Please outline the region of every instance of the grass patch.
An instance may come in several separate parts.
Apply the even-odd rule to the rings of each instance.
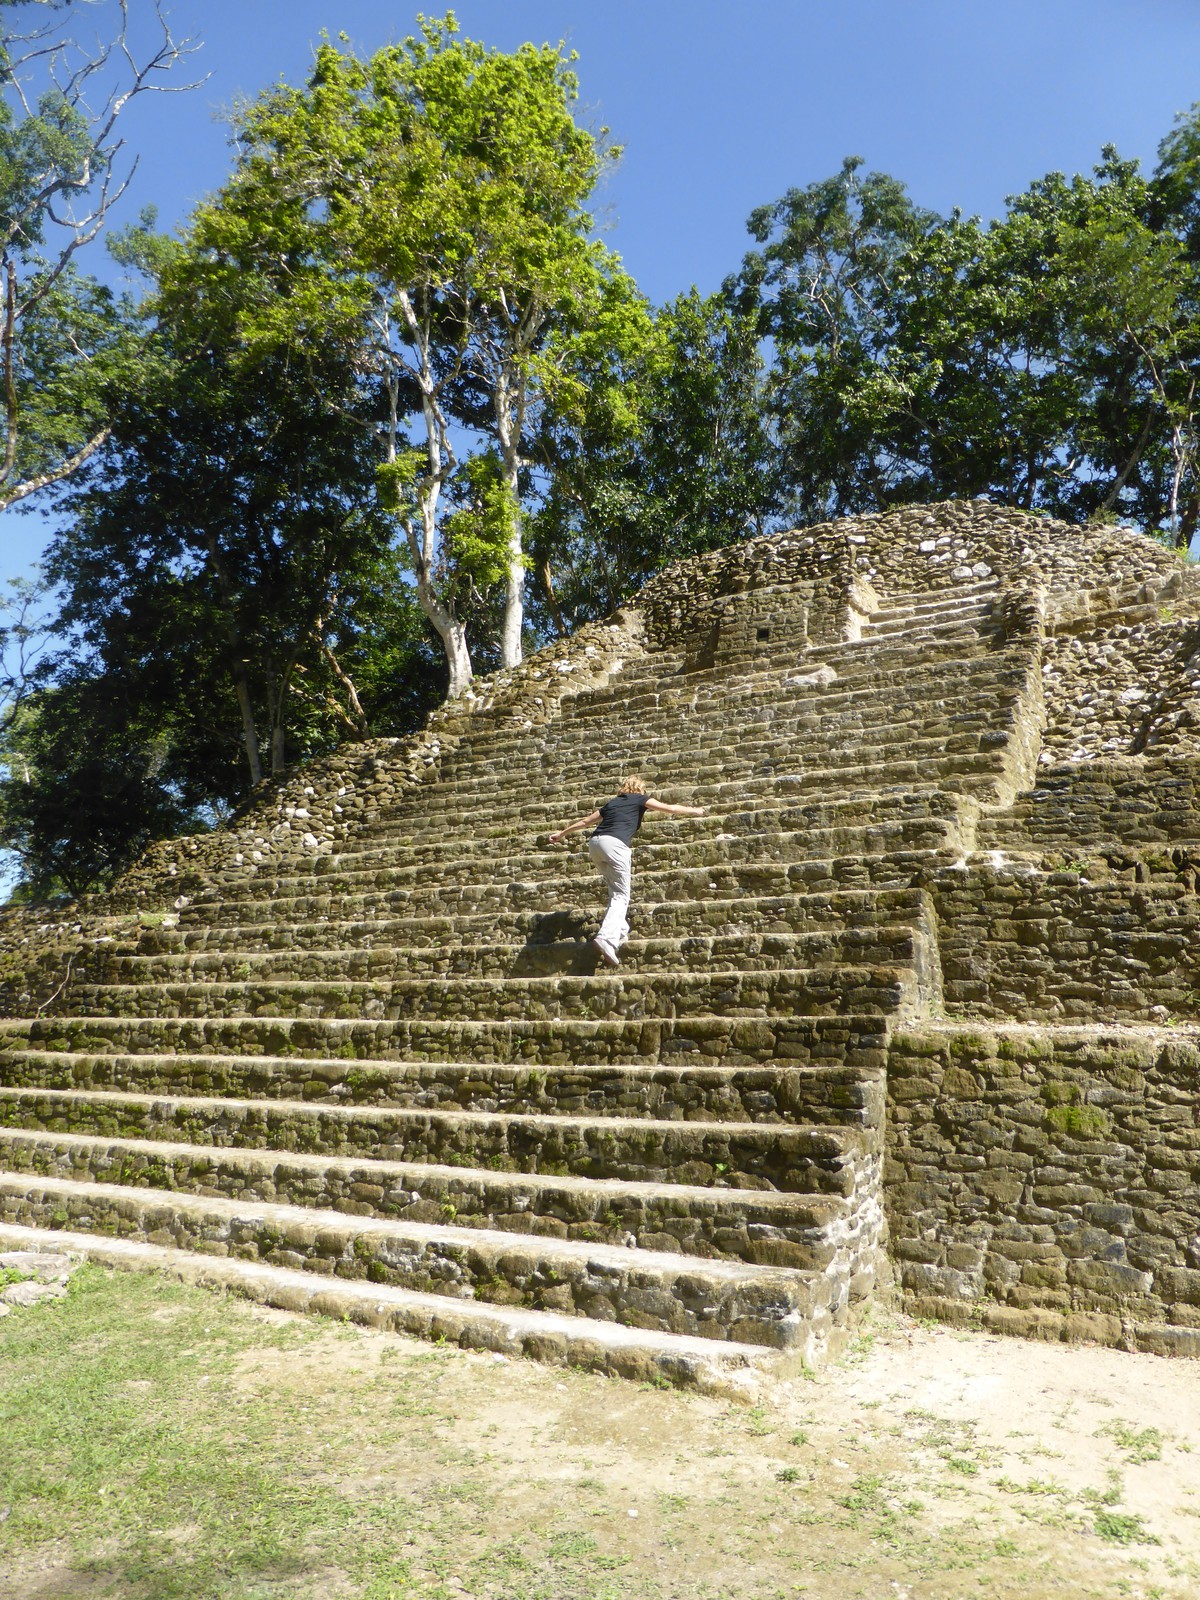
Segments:
[[[57,1552],[99,1592],[146,1600],[255,1600],[323,1592],[313,1574],[336,1574],[336,1591],[369,1600],[433,1600],[466,1590],[514,1600],[543,1595],[598,1597],[623,1559],[603,1552],[592,1537],[573,1531],[498,1540],[490,1533],[499,1520],[487,1485],[453,1470],[445,1430],[454,1417],[438,1405],[429,1369],[454,1356],[427,1348],[347,1385],[345,1414],[330,1416],[327,1395],[246,1377],[265,1356],[273,1369],[303,1371],[310,1347],[357,1336],[314,1318],[271,1326],[241,1304],[150,1277],[130,1275],[115,1280],[94,1267],[78,1271],[64,1301],[0,1323],[0,1507],[0,1569],[17,1570],[32,1551]],[[363,1490],[353,1486],[359,1455],[393,1454],[399,1432],[406,1460],[415,1453],[442,1474],[400,1472]]]
[[[240,1354],[263,1341],[263,1327],[219,1300],[190,1305],[184,1289],[147,1278],[130,1278],[115,1299],[104,1273],[86,1266],[76,1273],[65,1299],[34,1314],[7,1318],[1,1328],[0,1433],[6,1442],[0,1466],[0,1498],[9,1511],[0,1528],[0,1561],[67,1536],[86,1573],[121,1579],[131,1593],[172,1600],[207,1594],[258,1595],[267,1581],[297,1575],[311,1560],[310,1535],[342,1531],[353,1510],[326,1486],[282,1472],[286,1440],[266,1425],[254,1404],[232,1404],[202,1421],[195,1415],[197,1394],[228,1379]],[[315,1323],[265,1331],[276,1349],[297,1349],[321,1331]],[[129,1312],[142,1312],[132,1337]]]
[[[1106,1509],[1097,1512],[1094,1524],[1096,1533],[1102,1538],[1117,1544],[1160,1544],[1160,1540],[1148,1531],[1141,1516]]]
[[[1098,1436],[1107,1436],[1113,1439],[1129,1464],[1140,1464],[1161,1459],[1164,1437],[1160,1430],[1154,1427],[1149,1427],[1139,1430],[1121,1419],[1116,1419],[1101,1426],[1097,1431]]]

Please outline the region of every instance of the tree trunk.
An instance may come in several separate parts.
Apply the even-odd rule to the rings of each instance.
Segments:
[[[270,741],[271,761],[271,772],[274,777],[284,770],[285,763],[286,739],[283,714],[288,673],[277,692],[272,669],[267,676],[267,686],[268,708],[271,719]]]
[[[568,631],[554,588],[551,566],[548,558],[543,558],[538,569],[546,595],[548,607],[558,638],[566,638]]]
[[[466,623],[454,616],[434,598],[429,585],[418,576],[417,589],[418,601],[424,614],[438,634],[442,642],[447,660],[449,676],[448,698],[456,698],[465,692],[473,679],[473,669],[467,639]]]
[[[458,619],[446,616],[442,623],[431,617],[442,640],[449,668],[448,699],[458,698],[465,692],[472,681],[473,671],[466,635],[466,624]]]
[[[432,578],[437,536],[437,504],[444,478],[454,467],[452,448],[436,396],[436,385],[429,354],[429,337],[406,294],[399,296],[408,326],[421,353],[420,386],[426,434],[425,446],[429,470],[419,494],[420,532],[410,515],[404,518],[403,525],[416,579],[417,598],[422,610],[441,638],[447,659],[449,677],[448,698],[461,697],[472,680],[473,670],[466,638],[466,625],[437,599]],[[394,461],[397,432],[397,419],[394,402],[387,460]]]
[[[458,618],[437,599],[430,577],[436,529],[436,507],[440,484],[438,473],[440,462],[435,441],[430,449],[435,468],[421,494],[420,505],[422,528],[420,537],[410,518],[405,520],[405,530],[416,578],[417,597],[422,610],[441,638],[447,659],[449,675],[448,698],[456,698],[464,693],[474,676],[466,635],[466,623]]]
[[[366,715],[354,683],[323,636],[319,626],[316,633],[321,649],[335,676],[346,692],[349,711],[345,713],[346,719],[362,738],[369,738],[369,727]]]
[[[521,664],[525,584],[525,568],[522,540],[522,523],[518,490],[519,472],[519,445],[521,425],[519,398],[515,404],[506,382],[501,378],[495,390],[495,408],[502,463],[502,474],[510,495],[513,519],[509,543],[505,605],[501,636],[501,666],[507,670]]]
[[[473,669],[467,639],[466,623],[455,616],[436,600],[427,582],[418,571],[417,592],[418,600],[425,615],[437,632],[442,642],[447,661],[449,680],[447,698],[453,699],[463,695],[473,679]]]
[[[257,785],[263,781],[263,771],[252,704],[244,667],[239,661],[234,668],[234,681],[242,722],[244,744],[250,769],[252,784]]]
[[[512,668],[521,664],[525,581],[525,570],[522,545],[521,520],[514,496],[514,514],[513,531],[510,541],[505,603],[501,640],[501,663],[503,668]]]
[[[1106,512],[1114,508],[1120,493],[1141,456],[1150,436],[1155,414],[1153,405],[1148,411],[1131,456],[1117,475],[1101,503],[1100,509]],[[1174,501],[1178,480],[1176,479],[1172,489],[1172,501]]]

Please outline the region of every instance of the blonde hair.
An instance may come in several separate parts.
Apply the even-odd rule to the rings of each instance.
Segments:
[[[624,779],[618,791],[619,795],[632,794],[646,794],[646,785],[641,778],[632,774]]]

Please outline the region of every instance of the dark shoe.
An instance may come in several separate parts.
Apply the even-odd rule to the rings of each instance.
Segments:
[[[614,968],[620,965],[619,959],[615,950],[606,942],[597,937],[590,941],[605,963]]]

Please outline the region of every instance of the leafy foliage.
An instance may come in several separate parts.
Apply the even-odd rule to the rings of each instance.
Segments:
[[[73,895],[101,886],[156,838],[201,827],[211,811],[198,805],[199,796],[172,780],[168,768],[174,729],[154,704],[142,699],[137,685],[97,674],[66,670],[55,683],[26,703],[0,739],[0,755],[9,777],[0,787],[0,837],[20,862],[21,879],[16,898],[43,899],[66,893]]]
[[[64,596],[56,624],[59,647],[9,732],[2,837],[19,854],[32,884],[80,889],[106,880],[153,836],[224,816],[270,768],[331,748],[343,736],[408,731],[434,702],[443,683],[373,489],[368,430],[354,411],[360,400],[345,372],[327,371],[322,397],[277,366],[242,367],[217,341],[188,345],[162,327],[113,419],[111,438],[64,503],[71,520],[51,546],[46,571]]]
[[[1194,109],[1164,142],[1153,177],[1107,148],[1091,177],[1050,174],[1010,201],[1007,215],[988,226],[958,214],[942,219],[913,205],[899,181],[848,160],[838,175],[755,211],[749,225],[758,245],[725,289],[731,304],[753,317],[771,352],[766,407],[782,453],[782,489],[798,520],[880,508],[893,502],[984,494],[1072,519],[1122,517],[1186,543],[1200,516],[1196,453],[1196,382],[1199,328],[1196,247],[1197,114]]]
[[[719,296],[703,298],[694,290],[656,312],[651,336],[617,362],[611,348],[583,351],[571,375],[577,390],[548,411],[539,444],[546,466],[543,496],[531,521],[530,544],[542,582],[539,604],[559,632],[606,612],[661,565],[765,531],[780,502],[776,455],[764,410],[763,363],[754,319],[727,307]],[[605,394],[620,389],[620,408],[608,405]]]
[[[539,406],[554,394],[565,399],[580,346],[636,336],[647,317],[612,253],[592,238],[585,203],[611,154],[572,118],[576,79],[560,47],[526,45],[508,54],[459,37],[453,16],[421,20],[421,33],[364,60],[325,43],[305,88],[279,87],[246,109],[239,122],[241,158],[230,184],[194,219],[193,249],[166,281],[168,300],[192,300],[219,317],[226,311],[251,360],[283,351],[300,371],[316,352],[336,350],[377,400],[371,423],[382,452],[381,500],[403,528],[420,603],[445,643],[454,693],[471,677],[464,600],[477,616],[483,588],[505,582],[500,654],[510,664],[520,659],[524,596],[521,502],[527,435]],[[483,512],[473,459],[495,460],[508,491]],[[507,546],[494,544],[502,507]]]

